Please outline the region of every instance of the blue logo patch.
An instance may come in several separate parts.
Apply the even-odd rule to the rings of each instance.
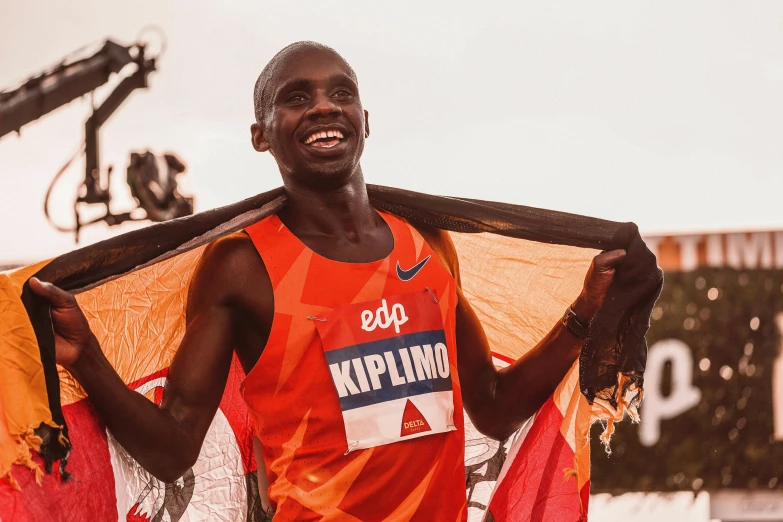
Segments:
[[[400,265],[398,260],[396,266],[397,274],[400,280],[404,281],[408,281],[417,275],[417,274],[424,266],[427,263],[431,256],[429,254],[428,256],[408,270],[403,270]]]

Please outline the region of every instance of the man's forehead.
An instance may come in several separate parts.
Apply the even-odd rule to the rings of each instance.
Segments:
[[[290,51],[280,58],[274,68],[269,82],[272,92],[285,84],[292,82],[315,81],[325,78],[331,78],[343,76],[357,82],[354,71],[346,61],[337,53],[327,48],[311,47],[306,47]]]

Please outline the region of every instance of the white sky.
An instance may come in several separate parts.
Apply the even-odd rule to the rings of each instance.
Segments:
[[[103,165],[115,164],[118,181],[116,212],[128,199],[122,185],[129,150],[148,147],[178,152],[190,169],[183,182],[197,196],[197,211],[224,205],[280,184],[272,158],[254,152],[249,143],[253,83],[260,69],[281,46],[304,38],[332,45],[345,56],[358,72],[364,105],[370,111],[372,135],[367,144],[363,164],[367,181],[427,192],[505,201],[637,222],[645,232],[783,227],[783,117],[783,2],[668,1],[458,2],[373,3],[264,0],[220,2],[192,1],[0,1],[0,88],[7,88],[49,66],[81,46],[109,36],[130,43],[145,24],[158,24],[168,36],[168,49],[147,91],[136,91],[102,131]],[[53,231],[43,219],[42,200],[50,178],[81,141],[88,103],[76,102],[0,141],[0,261],[38,259],[74,248],[71,236]],[[79,162],[56,189],[54,211],[59,222],[70,223],[75,188],[83,174]],[[87,243],[120,231],[100,226],[84,233]]]

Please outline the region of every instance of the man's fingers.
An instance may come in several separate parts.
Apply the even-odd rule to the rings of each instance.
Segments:
[[[60,308],[73,307],[75,304],[75,300],[71,294],[50,283],[41,281],[34,277],[29,280],[31,290],[38,295],[46,299],[53,307]]]
[[[613,269],[623,261],[627,257],[627,252],[623,248],[602,253],[595,257],[595,268],[601,271],[608,271]]]

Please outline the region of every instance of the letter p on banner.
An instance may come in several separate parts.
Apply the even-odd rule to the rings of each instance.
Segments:
[[[683,341],[676,339],[665,339],[656,343],[649,349],[645,379],[645,391],[644,404],[641,411],[641,421],[639,431],[640,442],[645,446],[654,446],[660,438],[660,424],[661,420],[673,418],[680,414],[697,405],[701,398],[701,390],[692,385],[693,369],[693,362],[691,349]],[[661,391],[663,373],[666,362],[671,362],[672,380],[671,392],[665,398]]]

